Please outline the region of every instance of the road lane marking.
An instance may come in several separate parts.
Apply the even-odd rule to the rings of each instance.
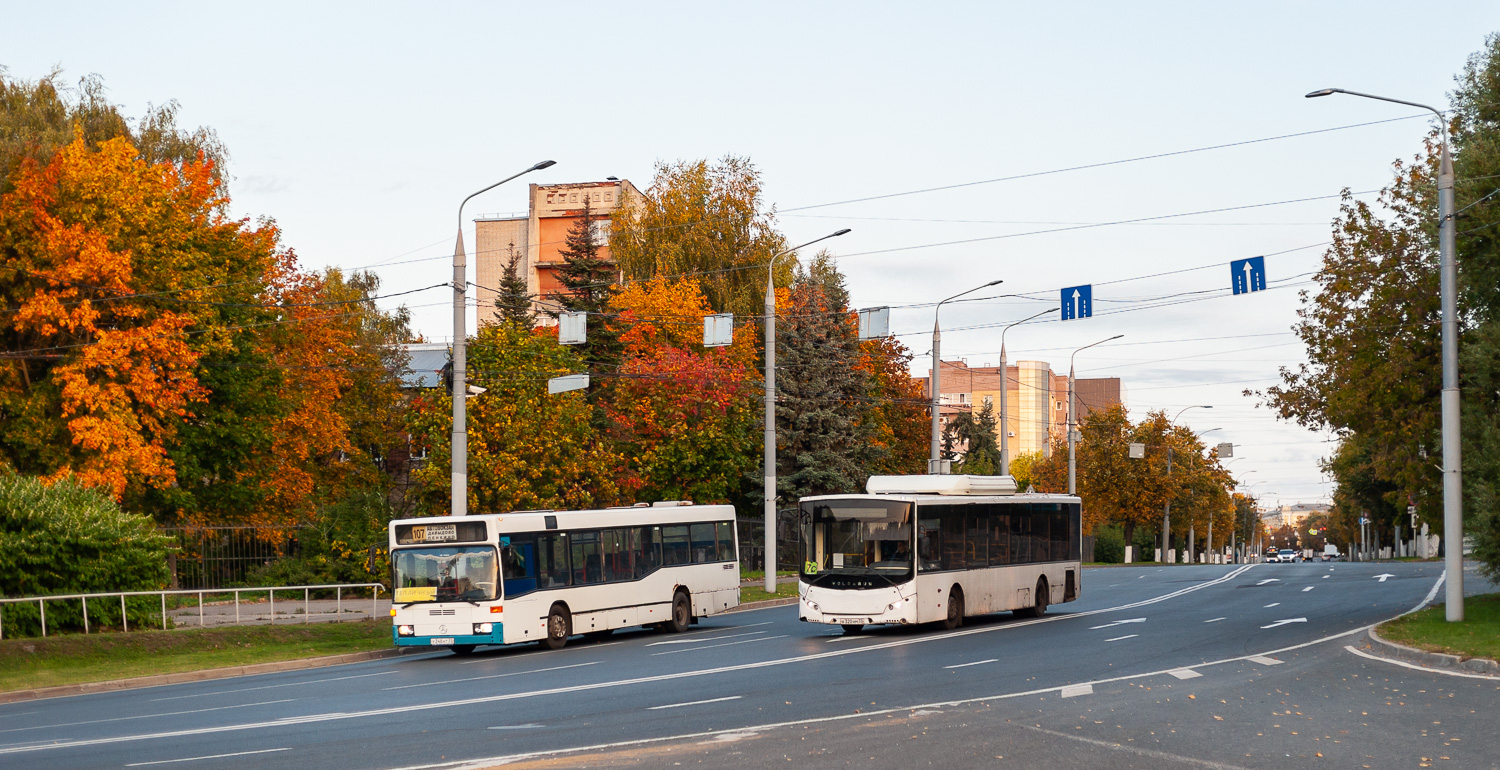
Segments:
[[[1395,577],[1395,575],[1390,573],[1386,573],[1374,576],[1380,583],[1384,583],[1388,578]]]
[[[659,710],[706,704],[737,700],[744,696],[730,696],[725,697],[688,702],[649,707],[646,710]]]
[[[945,669],[954,669],[997,662],[998,662],[998,659],[989,659],[970,663],[969,663],[944,666]]]
[[[1267,578],[1269,579],[1262,580],[1256,583],[1257,586],[1261,586],[1266,585],[1270,583],[1277,582],[1281,582],[1276,578]]]
[[[1226,619],[1224,616],[1204,621],[1204,623],[1209,623],[1218,622]]]
[[[186,762],[261,754],[289,751],[290,747],[271,749],[239,752],[215,755],[143,762],[126,764],[125,767],[135,767],[182,762]]]
[[[1127,619],[1119,620],[1103,625],[1091,627],[1090,630],[1095,630],[1112,627],[1118,625],[1130,623],[1144,623],[1147,618],[1135,618],[1131,619]]]
[[[1261,626],[1262,629],[1270,629],[1294,623],[1306,623],[1307,619],[1305,617],[1301,618],[1285,619],[1276,621],[1267,625]]]
[[[1194,678],[1200,678],[1202,674],[1190,668],[1182,668],[1169,671],[1166,673],[1180,680],[1186,680]]]
[[[1490,675],[1427,667],[1412,663],[1383,657],[1367,653],[1349,645],[1345,645],[1343,649],[1358,656],[1385,663],[1392,664],[1424,672],[1467,678],[1487,679],[1493,681],[1500,680],[1500,677]]]
[[[546,672],[590,666],[600,663],[600,661],[591,662],[522,671],[510,672],[492,675],[428,682],[383,688],[383,691],[397,690],[439,685],[483,680]]]
[[[1104,640],[1107,642],[1113,642],[1138,637],[1137,633]]]
[[[1205,760],[1113,742],[1100,740],[1049,730],[1037,726],[1023,725],[1028,729],[1038,732],[1082,742],[1118,751],[1126,752],[1149,758],[1209,768],[1213,770],[1248,770],[1241,766],[1227,764],[1209,760]]]
[[[1307,586],[1302,589],[1302,592],[1308,592],[1314,589],[1314,586]]]
[[[532,729],[544,727],[544,725],[535,723],[526,723],[528,724],[512,725],[492,726],[485,729],[490,730],[501,730],[524,729]]]
[[[49,729],[54,728],[121,721],[181,715],[257,706],[279,704],[291,702],[297,699],[284,699],[272,701],[252,703],[164,713],[126,716],[68,723],[62,723],[0,730],[0,733]]]
[[[292,682],[279,684],[195,694],[152,699],[150,702],[155,702],[235,693],[292,686],[301,686],[319,683],[388,675],[396,673],[394,670],[372,673],[297,682]]]
[[[77,741],[61,744],[0,749],[0,755],[69,747],[78,747],[285,727],[294,725],[408,714],[414,709],[429,709],[463,707],[552,695],[566,694],[721,674],[800,663],[951,639],[966,636],[1121,611],[1158,603],[1230,581],[1256,566],[1252,564],[1240,566],[1220,577],[1158,596],[1119,606],[1041,618],[1000,626],[983,627],[787,658],[780,658],[695,670],[516,693],[509,693],[422,704],[404,704],[392,707],[353,712],[333,712],[259,722],[223,725],[147,734],[127,735]],[[1293,649],[1364,631],[1372,626],[1365,626],[1344,633],[1285,649]],[[380,672],[318,681],[358,678],[395,672]],[[643,739],[618,745],[637,745],[666,739]],[[1024,693],[1035,694],[1056,691],[1056,686]],[[1117,679],[1139,678],[1140,674]],[[564,749],[559,752],[572,752],[580,749]],[[1249,655],[1229,660],[1244,660]],[[865,712],[866,715],[887,712]]]
[[[651,653],[652,656],[656,656],[681,653],[686,652],[694,652],[707,649],[728,646],[733,646],[748,643],[756,643],[773,639],[782,638],[786,638],[787,635],[776,635],[774,636],[763,636],[753,639],[747,639],[734,642],[728,642],[720,644],[715,644]]]
[[[1264,608],[1272,608],[1280,605],[1280,603],[1278,602],[1274,602],[1264,606]]]
[[[1069,698],[1093,694],[1093,686],[1089,684],[1074,685],[1066,686],[1060,689],[1060,696],[1063,698]]]
[[[766,633],[766,631],[754,631],[741,634],[733,634],[717,636],[685,639],[677,639],[655,642],[643,646],[647,647],[666,645],[694,644],[725,639],[736,638]]]
[[[1284,662],[1274,658],[1258,655],[1246,658],[1247,660],[1266,666],[1272,666],[1280,664]]]

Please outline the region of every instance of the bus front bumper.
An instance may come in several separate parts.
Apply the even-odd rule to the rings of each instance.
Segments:
[[[404,635],[400,633],[401,625],[393,624],[392,633],[394,645],[401,646],[447,647],[463,645],[498,645],[503,643],[502,623],[493,621],[491,633],[485,634],[438,634],[422,633],[428,630],[419,625],[412,626],[414,634]]]
[[[844,611],[822,607],[817,601],[804,596],[799,602],[799,621],[836,625],[857,625],[912,624],[916,622],[915,611],[915,602],[908,599],[900,599],[890,603],[878,612]]]

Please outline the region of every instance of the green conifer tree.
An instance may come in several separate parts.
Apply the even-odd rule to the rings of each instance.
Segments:
[[[531,306],[533,298],[528,289],[526,278],[522,274],[521,254],[517,252],[513,242],[508,245],[508,259],[501,279],[496,303],[500,320],[516,324],[523,328],[533,328],[536,324],[536,316]]]

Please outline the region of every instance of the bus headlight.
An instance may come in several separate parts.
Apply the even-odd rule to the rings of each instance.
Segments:
[[[399,625],[397,631],[400,636],[414,636],[414,627],[411,625]]]
[[[901,608],[903,603],[900,601],[895,602],[895,603],[888,605],[888,611],[895,611]]]
[[[811,610],[815,611],[819,611],[818,605],[810,600],[804,600],[804,602]]]
[[[493,628],[493,624],[489,623],[475,623],[473,626],[473,633],[476,635],[487,635],[492,633]]]

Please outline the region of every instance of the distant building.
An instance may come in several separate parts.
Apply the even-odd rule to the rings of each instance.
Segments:
[[[1283,526],[1289,526],[1293,528],[1299,528],[1308,517],[1315,513],[1327,513],[1331,507],[1328,503],[1298,503],[1297,504],[1285,505],[1261,513],[1261,519],[1270,530],[1275,530]]]
[[[551,185],[529,185],[529,211],[520,213],[481,215],[475,219],[475,251],[478,317],[480,324],[497,318],[497,289],[513,252],[519,257],[529,292],[535,300],[533,310],[556,309],[547,299],[556,293],[566,293],[557,278],[556,270],[563,260],[559,253],[565,246],[568,233],[581,218],[584,200],[588,199],[595,222],[596,237],[602,246],[601,257],[609,259],[608,241],[611,221],[615,212],[625,199],[642,195],[627,179]]]
[[[964,361],[943,361],[940,385],[940,421],[943,427],[960,412],[978,413],[986,403],[991,404],[996,418],[1001,414],[999,399],[1003,391],[1006,398],[1007,440],[1011,458],[1034,452],[1049,453],[1052,438],[1066,437],[1068,377],[1052,373],[1049,363],[1037,361],[1021,361],[1006,367],[1003,389],[1001,372],[997,366],[970,367]],[[1075,382],[1076,420],[1080,423],[1093,411],[1125,402],[1125,390],[1120,378],[1076,378]],[[930,398],[930,376],[916,378]]]

